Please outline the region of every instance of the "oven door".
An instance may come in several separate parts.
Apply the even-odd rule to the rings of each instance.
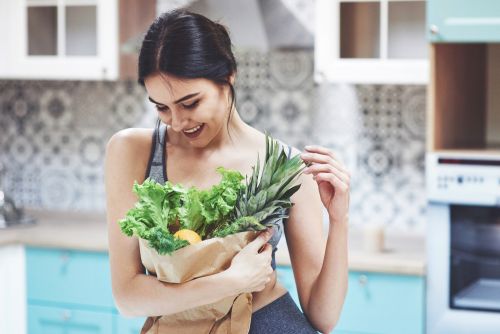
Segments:
[[[443,203],[434,203],[430,202],[428,207],[427,248],[427,333],[451,333],[455,334],[464,333],[500,333],[500,208],[493,206],[471,205]]]

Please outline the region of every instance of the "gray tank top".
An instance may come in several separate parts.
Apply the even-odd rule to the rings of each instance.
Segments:
[[[145,177],[157,182],[163,184],[168,180],[166,173],[166,156],[164,146],[167,135],[167,127],[165,123],[161,122],[158,132],[158,127],[155,127],[152,138],[152,143],[150,155],[146,172]],[[283,224],[287,219],[283,219],[274,224],[274,233],[269,242],[272,246],[272,260],[271,265],[274,271],[276,268],[275,253],[277,250],[278,243],[283,233]],[[286,152],[288,158],[290,158],[291,150],[291,146],[287,145],[288,149]],[[289,208],[282,210],[287,213],[289,213]],[[285,145],[280,141],[277,142],[283,147]]]

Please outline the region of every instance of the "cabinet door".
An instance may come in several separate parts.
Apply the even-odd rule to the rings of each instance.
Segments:
[[[33,334],[41,334],[45,333],[56,334],[107,334],[112,333],[112,313],[87,311],[85,310],[43,306],[37,305],[28,305],[28,333]]]
[[[426,84],[428,80],[429,65],[428,60],[428,45],[425,33],[425,0],[414,0],[408,1],[390,0],[316,0],[315,37],[314,60],[315,64],[314,79],[318,82],[326,81],[347,83],[374,84]]]
[[[124,317],[120,315],[114,315],[114,323],[116,329],[114,333],[119,334],[135,334],[140,333],[143,326],[147,318],[138,317],[130,318]]]
[[[500,1],[496,0],[428,0],[427,5],[427,15],[428,35],[430,40],[434,42],[500,42]]]
[[[118,55],[117,0],[28,0],[24,1],[12,0],[5,0],[10,3],[7,19],[3,24],[12,35],[8,42],[6,57],[9,61],[7,77],[19,79],[53,79],[112,80],[118,78]]]
[[[95,307],[102,307],[110,310],[115,307],[112,294],[108,253],[103,252],[79,251],[73,250],[26,247],[27,296],[29,301],[63,303],[73,305],[83,305]]]
[[[395,275],[372,273],[349,272],[349,287],[339,323],[337,325],[335,333],[356,333],[413,334],[422,334],[424,327],[424,278],[417,276]]]
[[[26,333],[26,306],[25,302],[26,298],[25,279],[25,257],[24,246],[21,244],[11,244],[9,245],[0,245],[0,333],[18,333],[22,334]]]

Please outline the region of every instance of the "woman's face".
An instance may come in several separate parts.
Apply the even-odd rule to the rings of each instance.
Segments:
[[[221,131],[225,131],[225,126],[229,112],[228,87],[216,84],[209,80],[201,78],[191,79],[183,79],[160,73],[147,76],[144,83],[151,102],[155,104],[160,119],[165,123],[171,126],[172,130],[182,136],[182,140],[194,147],[204,147],[216,137],[221,135]]]

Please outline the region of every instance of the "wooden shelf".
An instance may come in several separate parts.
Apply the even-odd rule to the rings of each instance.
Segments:
[[[427,147],[429,151],[456,149],[500,149],[500,85],[500,44],[472,43],[436,43],[431,45],[431,81],[428,92],[428,138]]]

